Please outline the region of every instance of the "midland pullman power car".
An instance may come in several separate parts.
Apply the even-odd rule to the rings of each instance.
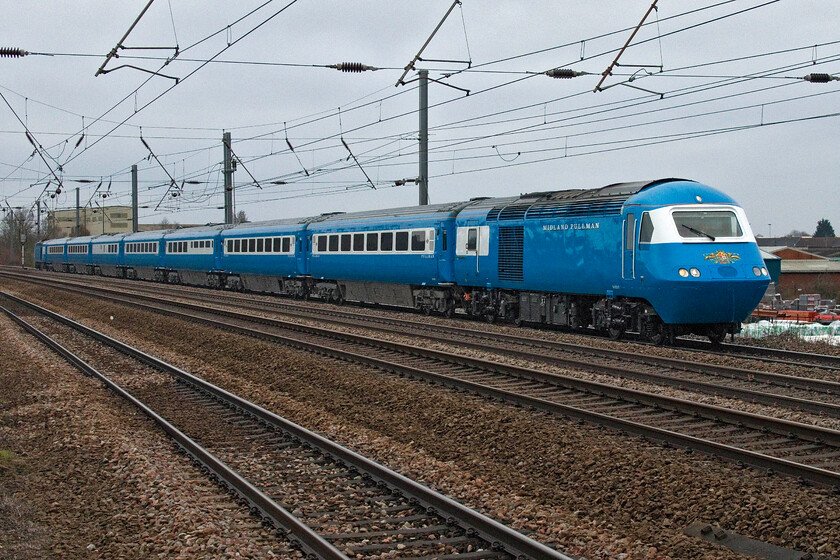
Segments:
[[[621,183],[597,189],[554,191],[504,198],[483,198],[464,202],[353,213],[340,213],[280,221],[60,240],[43,241],[37,266],[66,271],[92,272],[77,265],[80,255],[67,253],[72,245],[117,244],[116,276],[321,298],[335,302],[352,301],[398,305],[452,316],[456,310],[491,321],[558,325],[576,329],[591,327],[617,338],[627,331],[636,331],[659,343],[693,332],[719,342],[728,332],[736,332],[765,292],[770,279],[743,210],[733,199],[713,188],[689,180],[665,179],[651,182]]]

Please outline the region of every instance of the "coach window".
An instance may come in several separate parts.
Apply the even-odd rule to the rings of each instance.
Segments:
[[[640,231],[640,243],[650,243],[653,235],[654,227],[652,221],[648,212],[644,212],[642,218],[641,226]]]
[[[321,235],[317,237],[317,248],[318,252],[323,252],[327,251],[327,243],[328,239],[326,235]]]
[[[227,252],[232,254],[234,245],[233,243],[233,240],[229,239],[226,241],[227,247]]]
[[[329,236],[329,252],[337,252],[339,249],[339,237],[336,233]]]
[[[477,241],[478,233],[477,228],[469,228],[467,234],[467,239],[466,250],[469,252],[476,252],[477,248]]]
[[[378,250],[378,233],[366,233],[366,250],[370,252],[374,252]]]
[[[349,252],[351,249],[351,234],[341,234],[341,252]]]
[[[425,251],[426,241],[426,233],[423,229],[419,231],[411,231],[411,251],[416,252],[421,252]]]
[[[282,252],[285,253],[290,253],[292,252],[291,247],[291,239],[293,239],[289,237],[286,237],[282,238]],[[275,248],[276,250],[277,246],[275,243]]]
[[[389,252],[393,250],[393,232],[383,232],[381,235],[380,250],[384,252]]]
[[[396,231],[396,236],[395,251],[407,251],[409,246],[409,231]]]
[[[281,238],[274,238],[272,242],[273,252],[277,253],[282,252],[281,246],[282,240],[281,242]]]
[[[256,251],[256,240],[255,238],[251,238],[249,239],[248,240],[248,253],[252,253]]]
[[[365,241],[365,235],[362,233],[357,233],[353,235],[353,252],[360,252],[364,251]]]
[[[263,238],[260,238],[256,240],[256,252],[261,253],[263,252],[264,246],[264,242]]]

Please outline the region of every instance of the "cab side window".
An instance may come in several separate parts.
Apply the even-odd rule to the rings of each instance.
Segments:
[[[474,252],[477,250],[477,246],[478,232],[477,228],[468,228],[466,248],[467,252]]]
[[[642,243],[650,243],[653,235],[654,227],[652,221],[648,212],[644,212],[642,218],[639,242]]]

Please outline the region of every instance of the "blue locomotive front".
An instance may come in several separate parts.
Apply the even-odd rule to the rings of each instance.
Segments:
[[[615,184],[600,189],[557,191],[477,202],[458,214],[455,277],[464,291],[464,306],[468,313],[488,318],[561,325],[573,328],[593,327],[618,337],[628,330],[640,332],[657,342],[683,334],[698,333],[719,341],[728,332],[736,331],[761,298],[770,280],[743,211],[733,200],[717,190],[692,181],[667,179],[659,181]]]
[[[693,332],[718,340],[727,332],[737,331],[764,295],[770,279],[744,211],[732,198],[713,188],[690,181],[669,181],[641,191],[626,201],[623,212],[625,236],[621,287],[615,295],[642,299],[651,305],[660,320],[651,320],[645,328],[655,333],[663,330],[670,336]]]

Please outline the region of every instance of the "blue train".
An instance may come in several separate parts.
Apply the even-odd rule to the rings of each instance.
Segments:
[[[451,316],[458,310],[489,321],[557,325],[573,329],[594,328],[619,339],[627,331],[638,332],[656,343],[670,342],[677,336],[694,332],[717,342],[738,329],[764,295],[770,279],[743,210],[730,196],[708,186],[688,180],[666,179],[649,182],[618,183],[597,189],[542,192],[507,198],[479,198],[464,202],[353,213],[337,213],[277,221],[48,240],[35,247],[36,267],[43,269],[278,294],[336,302],[351,301],[388,304]]]

